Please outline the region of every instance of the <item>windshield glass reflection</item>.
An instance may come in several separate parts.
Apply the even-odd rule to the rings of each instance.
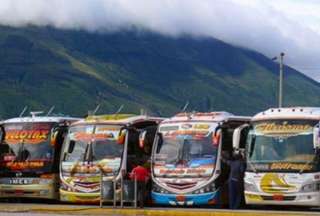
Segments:
[[[185,163],[192,166],[192,162],[207,158],[211,159],[211,163],[215,163],[215,160],[217,152],[217,146],[212,144],[212,132],[207,136],[174,136],[164,137],[160,139],[157,147],[155,159],[159,161],[164,159],[166,164],[170,164]]]
[[[291,163],[314,163],[315,153],[313,145],[313,129],[317,122],[318,121],[296,120],[273,120],[271,121],[263,121],[255,123],[249,133],[247,141],[247,158],[250,163],[284,163],[282,162]]]
[[[97,161],[110,158],[117,158],[122,156],[123,149],[123,145],[119,145],[117,142],[117,138],[120,132],[121,126],[107,125],[78,125],[70,128],[68,136],[66,142],[74,141],[75,143],[73,151],[70,153],[66,159],[66,161],[84,161],[88,160]],[[89,151],[92,153],[91,158],[88,157]]]

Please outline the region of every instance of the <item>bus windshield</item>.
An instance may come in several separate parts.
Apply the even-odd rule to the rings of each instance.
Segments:
[[[66,161],[72,162],[85,161],[89,158],[87,156],[89,151],[93,152],[92,153],[91,161],[97,161],[106,159],[119,158],[122,156],[123,149],[123,145],[118,144],[117,140],[121,127],[122,126],[116,125],[80,125],[74,126],[69,129],[69,133],[66,142],[70,142],[72,139],[75,143],[73,151],[66,157]]]
[[[318,121],[294,120],[274,120],[272,121],[268,121],[258,122],[254,124],[252,129],[250,130],[247,142],[247,157],[249,163],[260,164],[268,164],[271,166],[258,166],[256,168],[276,170],[278,169],[283,170],[296,170],[294,169],[302,170],[306,169],[307,170],[312,169],[312,165],[315,161],[315,153],[313,145],[313,128]]]
[[[208,133],[210,134],[206,136],[194,136],[190,135],[174,136],[163,136],[159,141],[156,150],[155,161],[165,161],[165,164],[184,164],[192,167],[195,163],[198,164],[203,160],[210,159],[210,164],[214,164],[216,159],[217,151],[217,146],[212,144],[212,133]]]
[[[4,124],[4,133],[5,135],[3,143],[1,143],[1,153],[0,162],[1,166],[5,172],[10,171],[19,170],[20,172],[39,171],[39,170],[46,171],[50,171],[53,164],[54,156],[54,146],[50,144],[51,130],[57,125],[52,122],[29,122],[27,123],[8,123]]]

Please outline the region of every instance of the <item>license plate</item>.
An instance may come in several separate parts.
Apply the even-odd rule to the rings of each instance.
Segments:
[[[13,178],[15,179],[10,179],[9,182],[9,184],[20,185],[32,184],[32,179],[20,178]]]
[[[282,195],[273,195],[273,200],[279,201],[283,201],[284,200],[284,196]]]
[[[22,190],[16,190],[15,193],[17,195],[23,195],[24,193],[24,191]]]
[[[177,195],[176,198],[176,200],[180,202],[184,202],[186,198],[185,197],[184,195]]]

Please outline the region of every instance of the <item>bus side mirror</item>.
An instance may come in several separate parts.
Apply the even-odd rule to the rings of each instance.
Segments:
[[[212,134],[212,143],[214,146],[218,146],[220,141],[221,135],[221,129],[220,129],[216,131]]]
[[[139,146],[140,148],[144,148],[146,140],[147,131],[145,130],[143,131],[139,134]]]
[[[73,152],[75,145],[75,141],[74,140],[70,140],[68,149],[68,153],[71,154]]]
[[[235,129],[233,133],[233,137],[232,142],[233,150],[235,151],[239,151],[240,147],[241,149],[240,143],[241,145],[241,140],[243,133],[242,133],[244,129],[248,128],[250,126],[247,124],[243,124],[245,125],[242,125]]]
[[[120,130],[117,141],[118,144],[123,145],[125,143],[125,139],[126,135],[125,130]]]
[[[59,132],[58,128],[56,128],[52,130],[51,135],[50,142],[52,146],[55,146],[57,142],[57,137]]]
[[[156,134],[158,141],[158,146],[161,146],[163,141],[163,134],[159,132],[156,133]]]
[[[316,126],[313,130],[313,141],[314,149],[316,149],[320,148],[320,138],[319,136],[320,130],[318,126]]]
[[[0,129],[0,142],[4,141],[5,137],[5,131],[3,126],[1,124]]]
[[[65,161],[67,157],[68,153],[69,152],[63,152],[63,155],[62,160]]]
[[[240,144],[241,132],[241,128],[239,127],[235,129],[233,133],[232,145],[234,150],[240,149],[239,148]]]

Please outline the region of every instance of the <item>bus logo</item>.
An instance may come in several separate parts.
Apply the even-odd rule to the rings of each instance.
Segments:
[[[262,178],[260,183],[260,187],[263,192],[272,194],[276,194],[280,195],[293,190],[296,189],[296,186],[288,184],[285,180],[283,175],[281,175],[274,173],[266,173]]]

